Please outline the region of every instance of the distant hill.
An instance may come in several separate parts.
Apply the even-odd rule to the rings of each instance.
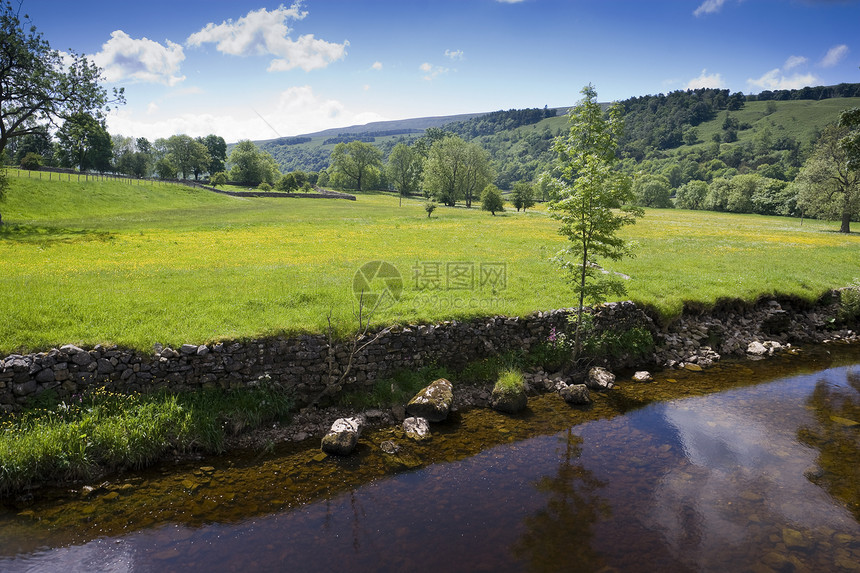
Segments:
[[[860,106],[860,84],[841,84],[747,95],[716,89],[690,90],[636,97],[620,102],[625,111],[625,134],[621,144],[622,157],[628,170],[654,172],[665,170],[672,163],[683,163],[686,175],[680,181],[696,178],[709,181],[714,177],[765,169],[769,176],[784,180],[793,178],[823,127],[836,121],[841,110]],[[377,145],[386,157],[397,142],[412,143],[431,127],[440,128],[481,145],[490,155],[498,186],[507,190],[515,181],[530,181],[553,165],[552,141],[567,130],[566,108],[545,109],[526,109],[385,121],[326,130],[294,137],[254,142],[262,149],[272,154],[284,172],[295,170],[317,171],[328,168],[330,152],[336,144],[357,139]]]

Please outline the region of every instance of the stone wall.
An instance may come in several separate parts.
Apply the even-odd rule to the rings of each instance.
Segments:
[[[7,411],[17,409],[32,397],[51,388],[64,398],[98,385],[121,391],[188,390],[211,387],[238,388],[266,381],[291,389],[301,406],[322,395],[372,386],[375,381],[402,369],[416,369],[436,363],[456,371],[468,362],[512,350],[528,351],[536,344],[546,342],[552,329],[564,330],[571,310],[537,312],[524,318],[500,316],[427,325],[408,325],[369,333],[360,346],[378,335],[378,339],[356,354],[343,385],[329,383],[340,378],[351,357],[349,341],[337,343],[330,349],[326,337],[306,335],[289,338],[279,337],[204,345],[185,344],[176,349],[157,345],[152,353],[99,345],[89,350],[70,345],[39,353],[9,356],[0,361],[0,406]],[[597,332],[610,331],[621,332],[637,325],[649,329],[657,344],[654,354],[646,356],[619,356],[609,365],[616,368],[643,364],[677,368],[692,363],[706,367],[723,355],[742,355],[751,341],[816,342],[839,338],[856,339],[856,335],[838,322],[838,296],[829,296],[815,305],[789,300],[763,300],[755,305],[723,305],[704,313],[690,310],[673,323],[658,328],[644,310],[629,302],[604,304],[596,310],[593,323]]]
[[[274,338],[203,345],[184,344],[178,349],[156,346],[153,353],[103,346],[85,350],[71,344],[36,354],[11,355],[0,361],[0,404],[6,410],[14,409],[45,390],[53,389],[62,397],[82,392],[93,386],[104,386],[121,391],[150,391],[166,387],[176,391],[211,387],[236,388],[255,384],[265,380],[292,389],[299,404],[305,404],[321,394],[339,391],[340,387],[330,388],[330,378],[338,379],[349,361],[351,348],[347,341],[339,343],[330,351],[326,336],[303,335],[292,338]],[[411,325],[367,334],[366,340],[379,335],[378,339],[356,354],[344,385],[351,389],[372,385],[376,379],[399,370],[439,363],[457,369],[469,361],[513,349],[527,349],[546,339],[552,327],[563,328],[568,313],[562,310],[535,314],[525,318],[493,317],[462,322],[451,321],[430,325]]]

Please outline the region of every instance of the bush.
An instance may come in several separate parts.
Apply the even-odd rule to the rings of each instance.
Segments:
[[[257,186],[257,190],[267,192],[272,190],[272,186],[268,183],[266,182],[262,182]]]
[[[494,392],[504,393],[517,392],[521,391],[524,386],[524,379],[522,374],[520,371],[513,369],[506,369],[499,374],[499,377],[494,387]]]
[[[21,159],[20,166],[21,168],[30,171],[35,171],[39,170],[42,165],[43,157],[37,153],[33,152],[29,152]]]

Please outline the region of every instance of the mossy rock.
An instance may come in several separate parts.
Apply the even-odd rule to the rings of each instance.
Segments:
[[[406,410],[409,415],[415,417],[424,418],[431,422],[439,422],[445,420],[453,403],[453,386],[449,380],[441,378],[435,381],[420,391],[411,399],[407,405]]]

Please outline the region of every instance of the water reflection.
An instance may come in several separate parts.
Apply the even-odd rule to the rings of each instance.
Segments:
[[[124,476],[84,497],[81,491],[60,491],[31,505],[0,512],[0,571],[251,571],[263,570],[330,571],[589,571],[855,571],[860,559],[860,525],[857,514],[860,429],[852,423],[860,418],[860,368],[833,367],[830,357],[815,367],[787,360],[722,367],[705,375],[674,373],[651,384],[622,386],[619,400],[599,395],[593,407],[577,411],[552,395],[532,398],[528,415],[511,418],[485,409],[464,413],[435,428],[432,441],[414,445],[393,430],[372,431],[363,436],[358,455],[347,459],[319,458],[318,444],[279,449],[271,454],[210,461]],[[408,472],[381,454],[378,443],[393,439],[422,464]],[[781,368],[817,372],[775,380],[774,369]],[[632,411],[618,405],[661,399]]]
[[[817,467],[805,473],[808,479],[842,502],[848,510],[852,512],[856,520],[860,521],[860,373],[852,369],[847,374],[843,382],[824,378],[818,381],[813,392],[805,402],[814,416],[814,422],[800,428],[797,433],[800,442],[819,451],[816,460]]]
[[[596,492],[606,484],[595,477],[594,473],[574,462],[581,456],[583,438],[574,434],[571,427],[563,436],[564,452],[555,476],[544,476],[535,485],[537,491],[548,496],[546,506],[524,519],[526,531],[513,547],[513,555],[530,563],[530,570],[538,572],[557,572],[561,571],[582,572],[596,571],[606,565],[605,560],[596,549],[592,541],[594,523],[611,515],[611,508],[607,500],[599,496]]]

